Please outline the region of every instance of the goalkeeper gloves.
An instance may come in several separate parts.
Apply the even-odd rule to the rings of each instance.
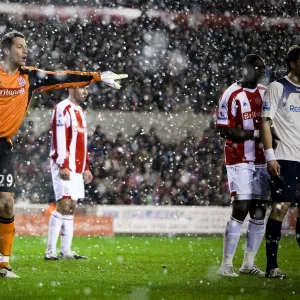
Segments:
[[[120,89],[121,87],[121,85],[117,82],[114,80],[124,79],[122,78],[126,78],[129,76],[126,74],[116,74],[110,71],[106,71],[101,73],[101,80],[107,85],[111,87],[116,89]]]

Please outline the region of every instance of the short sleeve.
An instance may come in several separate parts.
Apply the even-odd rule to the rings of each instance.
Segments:
[[[278,105],[282,96],[283,91],[283,87],[281,83],[277,82],[274,82],[270,83],[264,95],[262,108],[261,117],[263,117],[273,119],[275,115]]]
[[[56,109],[56,126],[62,127],[61,126],[68,128],[70,127],[71,123],[69,111],[65,109],[65,106],[60,106],[58,105]]]
[[[235,118],[237,114],[237,107],[236,102],[234,96],[226,91],[221,97],[219,102],[217,114],[217,119],[216,126],[221,127],[227,127],[231,128],[235,127]]]

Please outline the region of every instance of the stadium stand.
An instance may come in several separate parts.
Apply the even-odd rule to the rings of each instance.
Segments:
[[[91,154],[91,162],[94,179],[91,185],[87,186],[87,197],[84,203],[91,204],[140,204],[145,205],[149,204],[162,205],[229,205],[227,189],[226,175],[223,164],[223,141],[216,133],[213,122],[200,139],[191,134],[179,143],[175,144],[166,143],[159,138],[153,128],[146,132],[141,128],[135,135],[125,139],[120,132],[114,140],[109,139],[99,125],[89,139],[89,150]],[[51,182],[51,176],[48,157],[50,138],[49,131],[37,137],[25,125],[17,137],[18,141],[15,148],[16,158],[17,182],[16,201],[23,201],[28,200],[32,203],[46,203],[50,200],[54,199]]]
[[[286,64],[277,58],[284,57],[288,46],[299,42],[299,22],[293,18],[295,2],[288,4],[260,1],[244,1],[236,8],[236,1],[225,1],[220,8],[217,1],[203,1],[176,2],[177,6],[172,6],[172,14],[168,8],[168,1],[158,1],[146,2],[140,11],[137,1],[118,1],[119,5],[133,8],[118,14],[101,7],[92,13],[86,7],[66,8],[52,16],[49,10],[41,10],[33,15],[34,9],[18,14],[4,5],[0,6],[0,33],[15,29],[22,31],[28,38],[28,65],[40,66],[44,69],[114,70],[118,72],[130,74],[130,79],[124,88],[117,92],[107,89],[100,84],[92,87],[90,102],[94,109],[145,112],[153,113],[158,112],[175,113],[179,111],[191,111],[198,114],[213,114],[220,95],[226,86],[239,76],[238,61],[248,53],[257,53],[265,59],[268,67],[265,84],[284,73]],[[229,201],[223,164],[223,143],[213,125],[206,130],[201,138],[190,135],[178,144],[171,144],[158,138],[154,131],[144,132],[142,128],[134,136],[126,137],[120,133],[113,139],[108,139],[100,126],[89,139],[89,146],[95,178],[88,190],[87,202],[92,203],[139,204],[228,205]],[[17,200],[28,199],[32,202],[46,203],[53,198],[48,159],[49,145],[49,132],[37,137],[27,126],[15,137],[19,140],[17,152]],[[51,107],[64,96],[61,92],[39,93],[32,107]],[[74,2],[57,0],[50,3],[69,5]],[[114,9],[112,2],[102,1],[103,6]],[[26,4],[26,1],[10,1],[9,8],[16,2]],[[48,5],[50,1],[44,0],[35,3]],[[75,1],[79,5],[86,1]],[[97,1],[89,1],[95,6]]]

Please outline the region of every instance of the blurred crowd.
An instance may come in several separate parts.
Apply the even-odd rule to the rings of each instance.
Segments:
[[[91,168],[94,178],[91,184],[86,186],[86,198],[83,203],[93,204],[176,205],[229,205],[230,202],[223,159],[223,142],[217,133],[215,127],[212,122],[210,127],[205,130],[201,138],[188,133],[185,139],[176,144],[166,143],[160,139],[152,127],[147,133],[141,128],[132,136],[126,138],[120,133],[112,140],[108,138],[101,128],[101,126],[97,126],[93,134],[88,139],[88,145],[91,161]],[[17,201],[29,201],[33,203],[47,203],[54,200],[49,162],[50,134],[49,130],[37,137],[32,132],[29,123],[24,125],[14,141],[15,148],[17,180],[16,185],[17,189],[15,197]]]
[[[226,15],[257,15],[294,17],[297,11],[296,4],[292,1],[265,1],[212,1],[205,0],[189,1],[150,1],[118,0],[117,6],[142,8],[142,14],[139,18],[120,24],[103,20],[84,20],[73,18],[62,21],[57,18],[33,18],[25,15],[17,17],[0,13],[0,31],[3,33],[13,29],[23,32],[28,39],[28,64],[47,70],[61,70],[68,69],[88,71],[111,71],[130,74],[121,90],[116,91],[106,87],[100,82],[91,86],[88,106],[98,110],[150,112],[170,112],[191,111],[197,113],[214,113],[220,94],[240,76],[240,61],[246,54],[253,53],[261,55],[267,61],[266,84],[286,72],[284,58],[289,46],[299,43],[298,26],[265,26],[261,28],[232,26],[207,26],[197,27],[189,26],[184,22],[170,22],[149,16],[148,9],[162,9],[168,11],[180,11],[206,13],[220,13]],[[201,137],[190,134],[178,144],[172,144],[160,139],[153,128],[146,133],[142,127],[135,135],[124,137],[121,132],[113,139],[109,139],[99,125],[89,139],[89,150],[91,154],[91,164],[94,180],[86,189],[86,202],[93,204],[126,204],[195,205],[226,205],[230,202],[223,159],[223,141],[212,124]],[[49,131],[37,137],[29,123],[25,125],[15,139],[17,182],[16,201],[27,199],[34,203],[47,203],[54,199],[48,158],[50,139]],[[63,92],[44,92],[35,96],[32,107],[52,107],[64,97]],[[55,3],[73,6],[74,1],[44,0],[35,3],[46,4]],[[116,7],[114,2],[89,1],[89,5]],[[76,0],[76,5],[84,4],[85,0]],[[9,1],[27,3],[27,1]]]
[[[220,13],[231,12],[237,14],[243,14],[247,15],[251,14],[271,16],[290,16],[294,17],[297,10],[297,0],[273,0],[269,1],[259,0],[255,1],[251,0],[245,0],[237,2],[236,0],[221,0],[217,1],[209,0],[179,0],[175,1],[171,0],[118,0],[116,1],[102,0],[35,0],[34,4],[47,5],[51,4],[58,5],[65,5],[72,6],[76,5],[89,6],[100,8],[107,7],[111,8],[124,7],[140,9],[142,7],[173,12],[178,11],[198,12],[205,13]],[[18,3],[27,4],[32,1],[27,0],[3,0],[3,2],[12,3]]]
[[[241,29],[236,26],[214,26],[190,27],[185,23],[167,23],[159,18],[150,17],[145,9],[139,18],[120,24],[103,20],[90,20],[69,19],[62,22],[56,18],[46,19],[31,18],[24,16],[20,19],[14,18],[4,14],[0,16],[0,25],[3,31],[17,29],[24,33],[28,42],[28,64],[50,70],[74,69],[90,71],[109,70],[119,73],[129,73],[129,78],[119,92],[105,87],[101,83],[93,85],[90,99],[92,108],[128,111],[144,111],[148,112],[162,111],[167,112],[192,111],[197,113],[212,112],[215,108],[220,95],[229,84],[240,77],[240,59],[250,53],[257,53],[265,59],[268,67],[267,71],[266,84],[285,71],[284,57],[289,47],[299,41],[297,26],[280,27],[268,26],[258,29],[254,27]],[[33,105],[50,107],[61,99],[61,93],[53,92],[45,92],[38,96]],[[214,1],[203,1],[213,5]]]

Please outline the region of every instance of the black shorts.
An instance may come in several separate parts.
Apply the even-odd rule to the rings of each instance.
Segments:
[[[291,202],[293,206],[295,203],[299,203],[299,197],[297,197],[297,188],[299,188],[300,178],[300,162],[295,161],[283,160],[278,160],[280,167],[280,177],[271,177],[271,188],[272,202]]]
[[[0,192],[11,192],[13,193],[15,189],[15,181],[14,162],[14,158],[12,149],[12,145],[5,139],[7,138],[0,138]]]

